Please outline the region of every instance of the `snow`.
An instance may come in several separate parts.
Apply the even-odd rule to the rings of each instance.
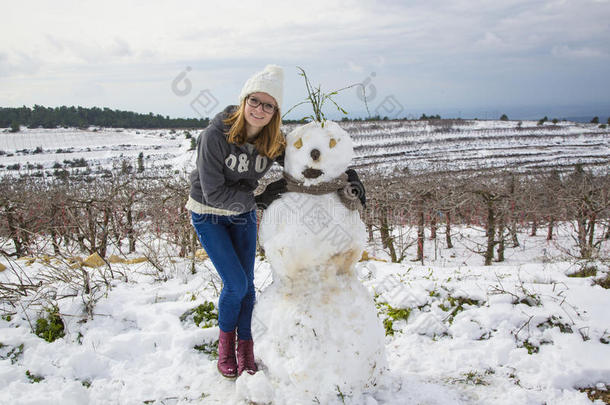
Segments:
[[[374,260],[359,262],[356,269],[370,295],[378,294],[376,301],[413,308],[407,322],[394,322],[395,335],[385,337],[385,350],[389,368],[387,378],[376,392],[363,399],[364,404],[590,404],[590,400],[575,388],[610,384],[609,346],[600,341],[601,337],[609,338],[610,316],[607,311],[610,301],[609,291],[592,284],[592,278],[575,278],[565,276],[577,269],[572,261],[567,261],[543,238],[520,234],[519,238],[527,248],[516,248],[506,263],[485,267],[480,256],[469,257],[467,246],[440,249],[434,262],[434,244],[427,244],[425,264],[391,263]],[[262,404],[273,395],[272,385],[263,373],[231,381],[219,376],[214,360],[193,347],[217,339],[218,327],[203,328],[178,320],[181,314],[203,302],[218,300],[212,284],[216,282],[209,260],[196,262],[197,274],[190,274],[190,260],[173,258],[168,281],[162,282],[150,264],[115,264],[115,270],[130,274],[129,281],[115,280],[115,285],[95,304],[93,319],[85,320],[82,296],[60,300],[60,310],[68,332],[64,338],[48,343],[33,334],[27,320],[36,318],[40,308],[20,307],[10,321],[0,320],[0,341],[5,345],[0,351],[0,404],[82,404],[183,403],[240,403],[242,397],[259,398]],[[269,290],[272,271],[268,259],[257,258],[255,276],[259,299]],[[7,268],[0,276],[3,283],[15,279],[10,265],[34,277],[47,266],[42,259],[29,265],[3,260]],[[481,304],[467,305],[449,323],[448,312],[439,308],[449,297],[469,297]],[[572,329],[572,333],[562,333],[557,325],[539,329],[535,324],[554,316]],[[513,304],[513,294],[522,297],[524,291],[538,295],[542,305]],[[21,344],[25,346],[13,365],[6,353]],[[368,244],[367,251],[374,257],[387,258],[376,244]],[[540,344],[538,353],[529,354],[523,344],[525,340]],[[46,378],[38,383],[30,383],[25,371]],[[570,244],[569,235],[559,234],[556,244]],[[542,261],[543,248],[555,259]],[[455,228],[456,239],[469,228]],[[278,315],[287,313],[291,308],[278,308]],[[606,273],[608,268],[598,262],[598,268]]]
[[[91,168],[106,169],[120,166],[122,161],[126,160],[134,164],[139,154],[143,153],[148,167],[159,167],[169,166],[175,169],[183,169],[193,153],[190,149],[190,140],[186,138],[185,131],[174,132],[170,130],[92,128],[88,130],[81,130],[72,128],[44,129],[24,129],[17,133],[0,133],[0,150],[7,154],[0,155],[0,164],[7,166],[16,164],[27,165],[40,165],[48,171],[58,164],[64,165],[64,160],[85,159]],[[191,131],[196,138],[198,131]]]
[[[598,268],[598,276],[582,278],[568,277],[584,264],[565,254],[574,248],[569,224],[559,224],[555,240],[519,233],[520,247],[506,249],[506,262],[484,266],[482,257],[472,252],[474,246],[485,241],[482,233],[470,227],[453,226],[455,248],[447,249],[443,241],[426,242],[424,264],[409,262],[417,247],[407,249],[407,260],[394,264],[377,241],[356,240],[371,258],[357,263],[350,277],[320,272],[308,274],[294,262],[278,261],[270,246],[267,257],[256,257],[255,276],[258,300],[253,321],[257,361],[266,367],[253,376],[245,374],[233,382],[219,375],[213,355],[194,348],[199,345],[212,346],[218,335],[218,326],[202,327],[181,316],[199,305],[218,300],[219,281],[209,260],[197,260],[192,274],[192,260],[157,254],[165,273],[148,263],[114,263],[112,284],[89,295],[70,284],[54,282],[34,297],[23,298],[16,307],[0,300],[0,312],[13,314],[0,318],[0,404],[247,404],[246,398],[255,403],[295,404],[295,391],[285,384],[299,367],[306,367],[305,386],[325,391],[343,375],[356,382],[364,373],[353,364],[384,352],[387,367],[373,386],[341,396],[327,396],[322,403],[463,405],[508,404],[592,404],[578,388],[592,387],[604,391],[610,383],[610,294],[592,281],[608,274],[609,245],[605,242],[599,255],[607,260],[587,263]],[[113,165],[119,152],[134,158],[143,149],[160,167],[171,162],[186,168],[194,155],[186,149],[190,143],[182,134],[171,135],[167,130],[129,131],[100,130],[84,141],[82,130],[26,130],[20,134],[0,134],[0,150],[16,154],[0,156],[3,165],[38,159],[48,169],[57,158],[54,153],[20,154],[16,150],[74,148],[69,158],[85,158],[103,165]],[[414,151],[408,167],[430,168],[428,153],[455,159],[457,168],[464,166],[464,155],[476,140],[477,130],[488,131],[490,146],[520,149],[519,142],[544,150],[559,139],[563,157],[588,144],[586,156],[597,150],[607,161],[609,137],[593,126],[560,123],[556,128],[534,128],[529,139],[511,140],[516,123],[471,121],[453,124],[460,131],[453,146],[442,150],[442,142]],[[354,138],[357,162],[365,162],[366,147],[387,148],[383,142],[403,139],[404,125],[369,123],[340,125]],[[324,275],[326,284],[350,293],[324,297],[328,292],[321,284],[296,301],[279,300],[282,285],[277,263],[296,270],[302,289]],[[0,282],[7,285],[26,275],[35,283],[52,270],[44,259],[25,261],[0,258],[0,262],[8,268],[0,273]],[[302,233],[276,229],[266,236],[261,226],[261,239],[271,242],[276,231],[283,236],[279,242],[312,255],[326,259],[336,253],[332,244],[308,244]],[[53,302],[58,304],[66,336],[49,343],[32,333],[35,322]],[[286,320],[299,318],[304,325],[335,332],[336,341],[322,342],[297,336],[282,348],[296,355],[288,360],[280,355],[278,346],[295,327]],[[354,309],[361,338],[354,347],[366,342],[361,358],[347,358],[344,353],[320,355],[356,333],[343,326],[351,323]],[[360,224],[334,209],[337,199],[307,198],[307,205],[324,207],[341,225],[358,235]],[[432,125],[416,122],[408,130],[415,141],[441,136]],[[370,166],[371,170],[392,170],[395,163],[382,152]],[[108,279],[107,268],[89,269],[92,280]],[[391,318],[390,309],[409,309],[407,318]],[[489,165],[502,165],[513,157],[491,157]],[[270,371],[283,368],[290,374],[283,380]],[[90,318],[84,303],[95,300]],[[339,308],[332,319],[322,309]],[[379,336],[378,327],[382,321],[387,335]],[[323,260],[310,267],[320,271]],[[395,145],[397,153],[410,147]],[[536,127],[535,123],[523,122],[523,127]],[[75,295],[55,300],[62,293]],[[32,375],[45,378],[34,383]],[[409,228],[396,233],[408,234]]]
[[[610,163],[610,129],[598,125],[569,122],[547,123],[540,125],[533,121],[456,120],[433,121],[395,121],[341,122],[337,124],[351,135],[354,147],[353,166],[361,172],[376,175],[390,175],[396,171],[416,173],[431,171],[459,171],[484,168],[508,169],[520,172],[556,169],[560,171],[567,170],[577,162],[603,171]],[[123,129],[91,128],[87,130],[69,129],[24,129],[18,133],[9,133],[7,128],[0,135],[0,173],[17,173],[4,167],[21,163],[24,172],[28,162],[36,167],[39,163],[48,174],[53,173],[53,166],[75,158],[85,157],[93,171],[119,166],[126,159],[134,164],[139,153],[143,151],[146,168],[169,168],[183,172],[193,168],[195,155],[184,130],[150,129]],[[283,127],[284,133],[289,133],[297,126],[290,124]],[[193,138],[198,135],[199,130],[189,130]],[[34,153],[39,146],[43,150]]]

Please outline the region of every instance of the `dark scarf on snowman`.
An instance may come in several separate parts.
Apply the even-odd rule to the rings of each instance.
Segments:
[[[339,196],[340,200],[344,205],[347,208],[351,210],[362,210],[362,204],[351,184],[348,181],[348,176],[345,172],[338,177],[330,181],[308,186],[304,185],[304,183],[298,181],[287,173],[283,173],[284,178],[287,182],[287,190],[290,192],[294,192],[318,195],[326,194],[336,192]]]

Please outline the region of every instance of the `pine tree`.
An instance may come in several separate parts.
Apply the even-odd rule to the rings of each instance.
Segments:
[[[121,163],[121,174],[127,174],[131,173],[132,166],[129,163],[125,158]]]
[[[20,130],[20,126],[18,122],[17,121],[13,121],[11,124],[10,131],[11,132],[13,133],[21,131]]]
[[[144,157],[143,152],[139,152],[141,153],[138,156],[138,161],[137,159],[138,167],[137,172],[141,174],[144,170],[144,161],[143,163]]]

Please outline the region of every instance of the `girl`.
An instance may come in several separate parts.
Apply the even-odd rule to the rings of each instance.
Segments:
[[[223,281],[223,288],[218,302],[220,334],[218,348],[218,370],[224,377],[233,378],[245,371],[253,374],[258,370],[254,360],[251,321],[255,298],[254,279],[254,265],[256,246],[256,205],[253,192],[275,159],[283,155],[285,144],[284,136],[280,133],[283,86],[283,70],[278,66],[270,65],[249,79],[242,88],[239,99],[239,106],[230,106],[216,116],[198,138],[196,168],[190,175],[191,189],[186,208],[191,211],[192,222],[201,243]],[[235,350],[236,333],[237,337],[237,357]]]

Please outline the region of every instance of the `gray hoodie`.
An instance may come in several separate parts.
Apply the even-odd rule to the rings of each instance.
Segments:
[[[229,106],[215,116],[208,127],[200,133],[197,142],[197,150],[196,169],[191,172],[190,177],[191,186],[190,193],[191,198],[203,205],[219,209],[242,213],[250,211],[256,208],[253,192],[258,185],[258,179],[264,176],[273,164],[273,160],[259,154],[253,145],[248,143],[240,146],[228,142],[226,134],[230,128],[223,122],[238,106]]]

